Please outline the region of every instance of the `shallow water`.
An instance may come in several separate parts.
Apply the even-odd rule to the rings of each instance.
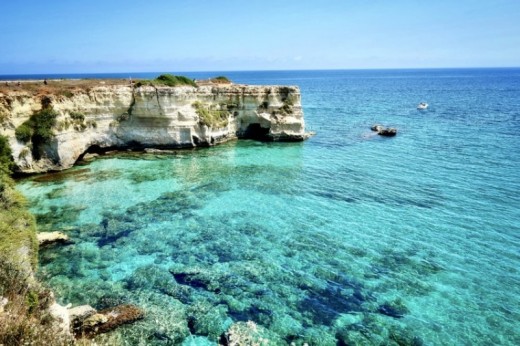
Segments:
[[[60,175],[38,176],[19,181],[19,188],[29,199],[41,230],[63,229],[75,240],[72,245],[42,250],[40,275],[53,288],[61,303],[88,304],[101,308],[128,301],[146,309],[147,319],[116,331],[130,344],[214,344],[233,322],[251,320],[266,328],[265,334],[276,343],[357,344],[498,345],[520,345],[520,195],[520,69],[500,70],[332,71],[231,73],[236,82],[263,84],[298,84],[301,88],[307,127],[318,135],[304,143],[233,142],[207,149],[179,151],[169,155],[123,153],[101,158]],[[399,128],[395,138],[375,137],[369,128],[375,122]],[[414,108],[421,101],[427,101],[431,107],[422,113]]]

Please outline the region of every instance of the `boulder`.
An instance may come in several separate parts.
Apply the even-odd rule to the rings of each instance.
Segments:
[[[95,309],[89,305],[80,305],[82,306],[78,306],[71,308],[69,308],[68,311],[69,318],[73,327],[82,324],[84,320],[85,320],[96,313],[96,309]]]
[[[86,329],[91,329],[101,324],[107,323],[108,322],[108,318],[105,314],[96,313],[83,321],[83,328]]]
[[[397,133],[397,129],[395,128],[386,128],[378,131],[378,135],[382,136],[391,137],[396,135]]]
[[[0,297],[0,312],[1,314],[4,310],[4,307],[7,305],[8,301],[8,299],[1,296]]]
[[[62,331],[66,334],[70,333],[70,322],[66,307],[55,302],[49,306],[48,311],[50,315],[51,316],[56,320],[57,324]]]
[[[96,153],[87,153],[83,156],[83,160],[86,161],[92,160],[100,155]]]
[[[69,237],[65,234],[64,233],[55,231],[56,232],[41,232],[37,234],[37,238],[40,246],[51,245],[49,244],[60,243],[65,243],[69,241]]]
[[[377,132],[378,135],[389,137],[395,136],[397,134],[397,130],[396,128],[392,128],[384,127],[383,125],[379,124],[375,124],[371,126],[371,130]]]
[[[371,128],[372,131],[379,132],[384,129],[384,126],[380,124],[374,124]]]

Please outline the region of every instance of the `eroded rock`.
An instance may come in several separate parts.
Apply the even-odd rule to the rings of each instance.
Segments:
[[[69,237],[65,234],[61,232],[56,231],[54,232],[41,232],[37,234],[37,239],[38,241],[40,246],[44,246],[57,243],[65,243],[69,241]]]
[[[396,128],[392,128],[386,127],[380,124],[375,124],[371,126],[371,130],[377,132],[378,135],[387,137],[391,137],[396,135],[397,134],[397,130]]]
[[[89,305],[80,305],[82,306],[78,306],[71,308],[69,308],[68,311],[69,318],[73,327],[82,324],[84,320],[93,315],[96,313],[96,309]]]
[[[134,322],[140,319],[144,318],[144,311],[134,305],[124,304],[112,308],[101,310],[84,320],[82,324],[73,332],[78,336],[92,337],[99,334],[108,332],[122,325]]]
[[[15,137],[15,129],[24,123],[35,112],[41,110],[44,104],[41,95],[33,94],[28,90],[17,91],[15,103],[3,102],[14,95],[0,93],[0,104],[5,104],[5,124],[0,133],[8,137],[18,171],[29,173],[63,170],[72,167],[79,157],[90,150],[134,149],[155,148],[161,149],[188,148],[213,145],[237,138],[253,138],[269,141],[300,141],[308,138],[305,128],[299,88],[294,86],[258,86],[227,84],[173,87],[160,86],[102,85],[98,83],[87,87],[77,86],[69,98],[51,94],[45,97],[45,105],[56,113],[56,124],[50,129],[54,135],[48,142],[40,143],[36,149],[30,139],[26,142]],[[261,134],[250,129],[262,129]]]
[[[378,132],[379,135],[389,137],[395,136],[397,133],[397,129],[395,128],[386,128],[379,131]]]

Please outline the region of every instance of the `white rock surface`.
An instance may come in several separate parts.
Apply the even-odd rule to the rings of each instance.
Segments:
[[[37,239],[39,243],[39,245],[44,245],[59,242],[65,242],[69,240],[69,237],[65,234],[64,233],[55,231],[56,232],[41,232],[37,234]]]
[[[68,313],[69,319],[73,324],[76,321],[82,321],[89,317],[93,315],[97,312],[92,306],[88,305],[83,305],[74,307],[68,309]]]
[[[50,315],[54,317],[57,321],[58,325],[66,335],[70,333],[70,323],[69,314],[66,307],[62,306],[55,302],[49,307],[48,311]]]

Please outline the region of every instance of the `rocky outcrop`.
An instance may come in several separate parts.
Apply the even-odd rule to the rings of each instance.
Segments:
[[[41,232],[37,234],[37,238],[40,246],[44,246],[59,243],[65,243],[69,241],[69,237],[65,234],[64,233],[55,231],[56,232]]]
[[[8,136],[18,170],[27,173],[42,172],[70,168],[84,153],[113,148],[156,148],[161,149],[204,146],[208,146],[236,138],[250,138],[275,141],[300,141],[306,138],[299,88],[292,86],[249,86],[232,84],[170,87],[164,86],[136,86],[121,84],[99,84],[75,88],[64,92],[36,93],[29,90],[0,91],[0,133]],[[58,114],[52,129],[52,137],[40,148],[34,148],[35,143],[21,141],[15,137],[15,129],[43,108],[51,109]]]
[[[380,124],[374,124],[371,128],[371,130],[377,132],[378,135],[388,137],[392,137],[396,135],[397,133],[397,129],[395,128],[387,128]]]
[[[125,304],[97,312],[89,306],[83,306],[70,313],[73,330],[75,335],[78,336],[92,337],[98,334],[108,332],[122,325],[134,322],[143,318],[144,318],[144,311],[133,305]]]

